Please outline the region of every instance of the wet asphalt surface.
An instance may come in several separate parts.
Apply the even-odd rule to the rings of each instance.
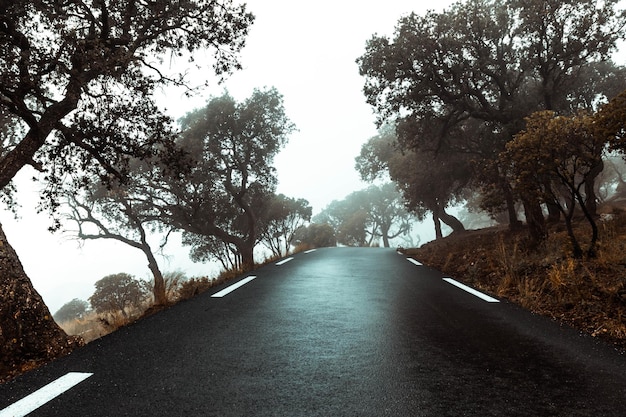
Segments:
[[[442,280],[443,274],[425,267],[414,265],[391,249],[331,248],[296,255],[292,261],[279,266],[272,264],[252,272],[257,278],[220,299],[210,297],[233,281],[103,338],[65,357],[0,387],[0,410],[68,372],[90,372],[94,375],[33,412],[31,416],[622,416],[626,415],[626,357],[610,347],[548,319],[534,315],[506,302],[488,303]]]

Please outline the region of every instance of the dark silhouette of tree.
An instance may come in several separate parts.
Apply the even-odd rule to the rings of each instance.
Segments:
[[[524,118],[536,111],[546,109],[570,113],[580,107],[597,101],[600,96],[610,97],[623,80],[623,68],[617,68],[609,62],[610,54],[615,48],[617,40],[624,38],[626,21],[623,11],[617,11],[617,0],[598,3],[593,0],[566,2],[553,0],[533,1],[472,0],[456,3],[442,13],[429,12],[422,16],[412,14],[399,19],[393,39],[376,35],[368,42],[364,55],[358,59],[361,74],[365,77],[364,94],[379,116],[379,124],[390,119],[395,125],[401,149],[428,152],[435,158],[453,153],[470,155],[479,169],[472,174],[473,179],[491,192],[486,200],[494,203],[497,197],[506,206],[511,226],[517,225],[515,202],[506,173],[508,168],[499,166],[499,155],[516,134],[524,128]],[[526,219],[536,240],[545,235],[542,210],[537,201],[524,201]],[[601,72],[614,73],[595,82],[589,82],[589,75]]]
[[[142,198],[137,198],[127,187],[118,185],[106,186],[96,183],[81,196],[71,193],[67,193],[67,204],[69,208],[68,219],[77,225],[76,238],[83,240],[112,239],[126,244],[142,251],[148,262],[148,267],[153,277],[153,293],[155,305],[164,305],[168,302],[167,298],[165,281],[154,252],[148,240],[154,232],[163,231],[164,226],[155,215],[152,207],[146,205]],[[158,246],[161,250],[166,244],[169,233],[165,233],[165,240]]]
[[[103,180],[124,179],[129,159],[159,154],[168,150],[159,146],[162,137],[148,133],[160,131],[169,121],[154,105],[151,93],[165,85],[185,86],[184,72],[167,70],[161,64],[164,58],[187,54],[192,57],[195,51],[209,49],[214,51],[213,69],[219,74],[226,74],[240,67],[237,57],[254,17],[244,8],[229,1],[186,0],[143,2],[129,0],[84,2],[79,0],[58,1],[46,0],[0,1],[0,115],[11,122],[10,129],[2,129],[0,153],[0,187],[5,195],[16,172],[28,164],[41,171],[46,185],[44,206],[53,210],[57,207],[62,184],[70,173],[99,176]],[[64,353],[78,342],[67,336],[50,318],[50,313],[28,279],[4,234],[0,232],[0,316],[2,355],[0,359],[0,373],[5,373],[22,363],[44,361]],[[79,177],[74,184],[79,187],[86,183]]]
[[[445,154],[435,155],[431,152],[416,150],[401,151],[397,146],[395,133],[388,126],[381,129],[379,135],[373,137],[363,145],[360,155],[356,159],[356,168],[363,180],[368,181],[383,177],[388,174],[402,194],[406,206],[419,220],[423,220],[429,211],[432,215],[437,239],[442,237],[440,220],[457,232],[465,231],[463,224],[455,217],[446,212],[446,208],[452,204],[462,201],[471,177],[469,162],[464,154]]]
[[[206,107],[191,112],[180,121],[183,129],[178,144],[192,157],[191,170],[182,180],[165,176],[162,188],[156,191],[163,219],[169,224],[188,233],[206,237],[202,238],[188,238],[184,241],[192,244],[192,251],[199,255],[198,251],[208,243],[214,248],[214,238],[222,242],[229,248],[236,248],[243,270],[251,270],[254,266],[253,250],[261,234],[260,223],[261,217],[273,197],[276,184],[275,170],[273,166],[273,158],[285,144],[294,127],[285,114],[282,95],[273,89],[255,90],[251,96],[242,103],[238,103],[228,94],[211,99]]]
[[[131,275],[124,273],[119,273],[106,276],[95,283],[95,293],[88,299],[92,307],[97,313],[121,312],[124,317],[128,317],[126,308],[139,306],[141,302],[145,300],[147,293],[146,285],[136,279]]]

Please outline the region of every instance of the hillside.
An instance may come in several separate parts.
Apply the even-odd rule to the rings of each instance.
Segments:
[[[498,227],[468,231],[428,243],[417,249],[406,250],[406,254],[461,281],[485,292],[505,298],[532,311],[566,323],[594,337],[600,337],[626,352],[626,250],[626,214],[622,209],[605,209],[606,213],[599,222],[600,240],[598,255],[595,259],[575,260],[569,256],[569,241],[563,224],[551,225],[548,241],[539,248],[529,249],[525,231],[514,232],[505,227]],[[585,238],[591,234],[588,224],[581,219],[576,223],[576,232],[582,243],[586,244]]]

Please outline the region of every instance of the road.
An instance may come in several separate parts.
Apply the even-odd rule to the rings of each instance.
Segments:
[[[68,356],[0,387],[0,417],[19,414],[16,410],[48,383],[59,385],[67,378],[79,378],[71,386],[33,411],[32,416],[540,416],[626,416],[626,358],[606,345],[550,320],[533,314],[504,301],[486,300],[453,285],[439,272],[411,262],[391,249],[331,248],[298,254],[285,262],[270,264],[244,276],[238,288],[230,287],[235,280],[94,342]]]

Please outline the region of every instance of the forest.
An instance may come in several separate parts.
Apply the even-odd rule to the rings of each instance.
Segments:
[[[292,250],[323,246],[417,246],[421,243],[412,231],[418,222],[431,217],[438,241],[444,237],[442,222],[455,234],[462,234],[467,226],[452,212],[462,206],[515,233],[523,231],[528,249],[539,248],[549,239],[551,225],[562,224],[567,234],[569,257],[578,260],[597,258],[600,242],[598,203],[623,197],[622,157],[626,151],[626,69],[610,59],[625,36],[626,14],[617,1],[531,1],[470,0],[458,2],[443,11],[401,16],[392,37],[373,35],[356,61],[364,85],[362,94],[377,116],[378,135],[366,140],[352,164],[370,186],[331,203],[315,216],[307,200],[276,193],[277,179],[273,161],[297,128],[287,115],[283,97],[276,88],[258,88],[246,99],[238,102],[226,92],[175,121],[156,104],[154,92],[169,85],[188,88],[183,73],[162,64],[172,54],[192,58],[195,51],[212,51],[210,71],[224,77],[242,68],[238,58],[255,18],[245,6],[223,1],[188,0],[145,2],[141,1],[0,1],[0,183],[4,203],[15,208],[13,178],[23,166],[33,166],[41,175],[42,189],[40,207],[54,219],[53,229],[72,223],[79,239],[115,239],[141,251],[146,256],[151,274],[150,300],[156,307],[169,304],[168,285],[147,237],[154,233],[165,237],[180,232],[193,260],[216,260],[228,271],[248,271],[258,264],[254,249],[263,245],[272,256],[281,257]],[[83,343],[80,337],[70,336],[57,325],[23,269],[16,254],[0,228],[0,374],[9,374],[65,354]],[[102,307],[94,293],[93,308],[125,311],[125,306]],[[581,239],[580,218],[588,225]],[[128,276],[117,276],[118,282],[128,283]]]

